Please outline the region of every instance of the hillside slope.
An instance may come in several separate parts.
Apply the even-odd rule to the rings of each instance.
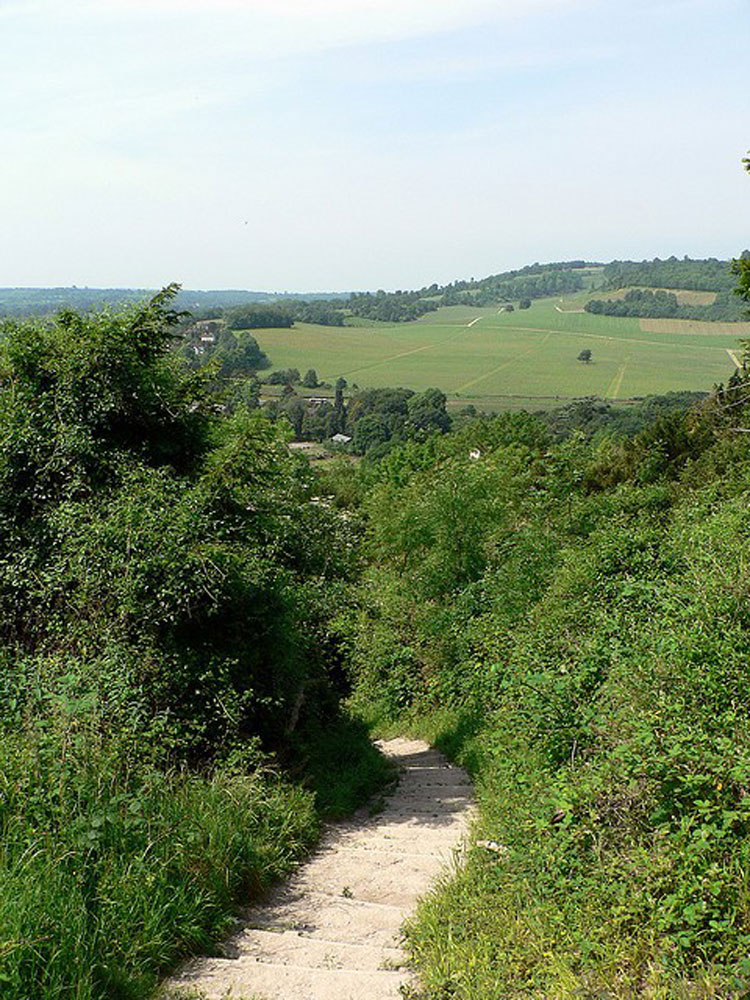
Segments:
[[[474,774],[479,785],[481,837],[499,846],[472,852],[467,869],[426,902],[408,937],[430,998],[453,996],[474,1000],[532,997],[689,998],[741,996],[750,988],[750,897],[746,885],[750,850],[750,620],[747,613],[747,506],[750,501],[750,454],[743,429],[750,428],[746,367],[730,386],[692,412],[664,418],[631,440],[604,439],[590,446],[577,437],[555,446],[534,418],[509,415],[393,452],[362,486],[371,566],[361,587],[359,611],[350,621],[362,710],[382,726],[395,724],[434,739]]]

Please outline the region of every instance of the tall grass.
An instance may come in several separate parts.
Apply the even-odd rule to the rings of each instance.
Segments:
[[[164,772],[140,764],[130,767],[96,742],[78,742],[67,777],[44,768],[42,746],[35,752],[4,739],[2,852],[0,858],[0,990],[4,1000],[100,1000],[138,1000],[149,995],[160,973],[188,951],[205,950],[230,926],[233,904],[286,873],[315,838],[318,827],[313,794],[283,781],[266,767],[246,775],[222,769],[203,776],[180,771]],[[35,784],[30,789],[27,768],[31,767]],[[45,777],[51,777],[58,787],[44,786]],[[26,806],[23,800],[29,790],[33,796]]]
[[[373,747],[362,723],[343,717],[314,729],[285,754],[293,780],[285,777],[258,751],[248,750],[204,773],[153,766],[136,738],[108,737],[67,724],[32,726],[23,734],[0,735],[0,997],[8,1000],[146,1000],[162,975],[186,954],[211,953],[233,922],[237,904],[257,898],[270,883],[288,873],[317,839],[321,817],[342,816],[364,802],[391,774],[385,759]]]

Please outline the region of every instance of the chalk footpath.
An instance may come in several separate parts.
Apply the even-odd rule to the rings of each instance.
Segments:
[[[388,1000],[401,997],[400,985],[411,982],[400,940],[400,926],[435,880],[454,864],[468,830],[472,814],[472,788],[466,774],[421,741],[393,739],[378,745],[398,766],[401,780],[382,811],[374,816],[360,815],[331,829],[317,852],[283,885],[243,915],[242,929],[224,944],[223,957],[192,960],[168,986],[172,992],[214,1000],[251,1000]]]

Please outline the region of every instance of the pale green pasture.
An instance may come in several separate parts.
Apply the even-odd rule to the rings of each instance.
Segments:
[[[443,307],[434,312],[428,313],[421,317],[412,325],[429,326],[436,326],[449,325],[466,326],[474,320],[483,316],[492,315],[496,312],[496,308],[486,309],[488,308],[459,305]]]
[[[638,319],[596,316],[578,311],[587,293],[578,296],[533,302],[531,309],[506,313],[493,308],[447,307],[412,323],[366,328],[334,328],[299,324],[295,329],[256,331],[257,339],[276,367],[315,368],[320,378],[333,383],[340,375],[362,387],[404,386],[419,390],[435,385],[457,400],[495,400],[496,406],[504,406],[500,397],[577,397],[591,395],[619,399],[681,389],[710,389],[714,383],[725,380],[735,367],[726,349],[736,350],[738,338],[747,332],[717,323],[715,332],[706,323],[694,328],[647,330]],[[592,364],[584,364],[576,360],[582,349],[592,350]]]

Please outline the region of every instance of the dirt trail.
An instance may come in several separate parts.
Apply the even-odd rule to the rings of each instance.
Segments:
[[[224,958],[197,959],[184,968],[168,988],[210,1000],[250,998],[269,1000],[388,1000],[402,997],[400,987],[411,980],[400,944],[400,926],[432,883],[455,862],[469,827],[473,809],[472,788],[465,773],[421,741],[395,739],[378,744],[399,766],[400,782],[381,812],[372,817],[364,813],[332,828],[310,860],[268,899],[245,913],[242,929],[224,945]]]
[[[737,368],[740,369],[742,368],[742,363],[735,352],[735,351],[731,350],[727,348],[726,350],[731,359]]]

